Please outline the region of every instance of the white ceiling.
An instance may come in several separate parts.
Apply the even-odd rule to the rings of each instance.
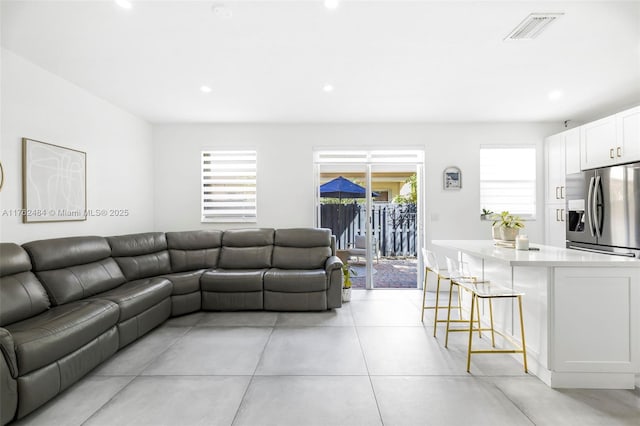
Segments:
[[[549,121],[585,121],[640,103],[640,2],[516,1],[464,2],[343,0],[336,11],[325,10],[321,0],[259,1],[134,1],[132,10],[121,9],[113,1],[2,1],[2,47],[151,122],[336,122]],[[504,42],[503,38],[531,12],[564,12],[536,41]],[[224,4],[234,15],[224,20],[211,11],[214,4]],[[548,100],[548,92],[561,89],[565,95],[557,101]],[[336,88],[331,94],[321,90],[327,82]],[[201,93],[201,85],[211,86],[211,93]]]

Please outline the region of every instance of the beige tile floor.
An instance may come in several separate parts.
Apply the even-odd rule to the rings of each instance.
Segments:
[[[339,310],[320,313],[284,313],[262,312],[228,313],[199,313],[172,319],[140,340],[126,348],[57,398],[15,425],[297,425],[640,425],[640,390],[553,390],[531,375],[524,374],[520,365],[508,355],[476,356],[472,361],[472,375],[465,372],[465,339],[462,332],[453,336],[448,349],[443,348],[442,338],[433,338],[429,311],[424,325],[419,321],[421,292],[416,290],[354,290],[352,301]]]

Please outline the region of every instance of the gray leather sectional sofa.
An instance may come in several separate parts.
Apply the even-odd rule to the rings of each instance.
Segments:
[[[341,307],[342,263],[335,255],[335,240],[328,229],[300,228],[296,229],[253,229],[218,231],[158,232],[109,237],[87,236],[34,241],[21,245],[0,242],[0,423],[4,425],[31,412],[61,392],[119,350],[172,317],[202,310],[230,310],[317,311]]]

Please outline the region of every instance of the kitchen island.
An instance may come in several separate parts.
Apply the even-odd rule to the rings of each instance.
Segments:
[[[467,266],[470,274],[480,279],[498,283],[524,293],[523,302],[525,331],[529,369],[549,386],[561,388],[593,388],[632,389],[636,385],[640,368],[640,260],[534,244],[540,251],[523,251],[496,246],[492,240],[432,240],[433,249],[441,259],[444,255],[457,257]],[[497,327],[518,341],[520,332],[513,305],[495,304],[494,319]],[[483,320],[488,321],[488,308],[481,305]]]

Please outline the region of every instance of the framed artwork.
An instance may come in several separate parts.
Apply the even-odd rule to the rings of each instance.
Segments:
[[[23,223],[29,223],[63,221],[81,221],[86,220],[86,153],[80,151],[30,139],[22,138],[23,160]]]
[[[459,168],[455,167],[449,167],[444,170],[443,175],[443,186],[445,190],[454,190],[461,189],[462,185],[461,178],[461,172]]]

